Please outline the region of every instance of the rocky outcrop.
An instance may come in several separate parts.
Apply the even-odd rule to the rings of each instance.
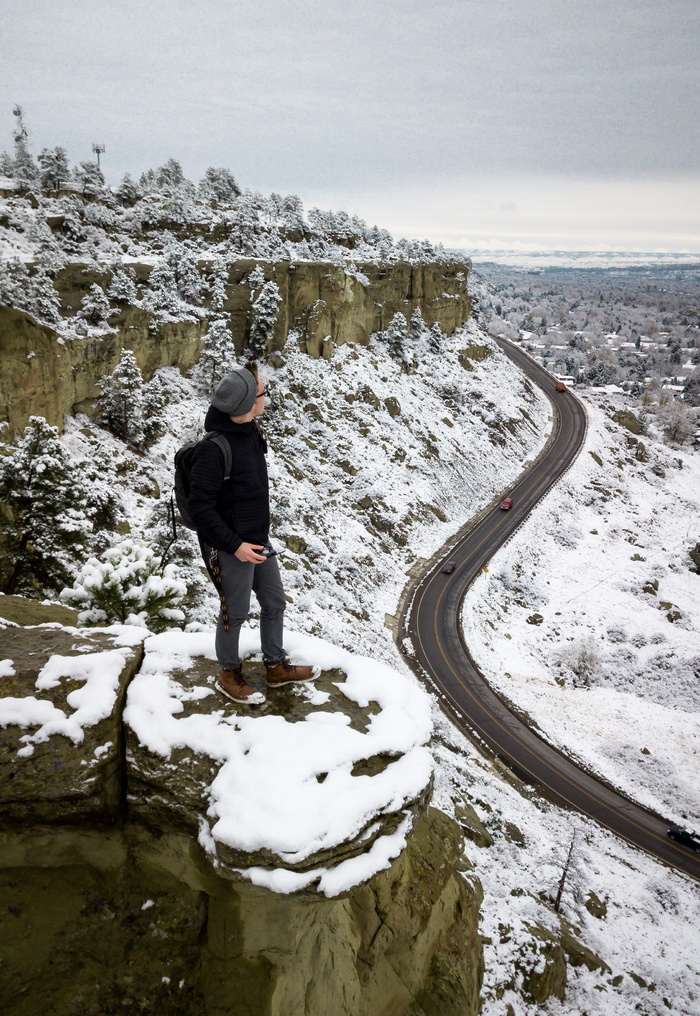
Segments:
[[[278,689],[256,710],[221,699],[211,686],[213,635],[170,632],[148,638],[135,628],[77,629],[50,623],[28,628],[9,625],[0,634],[0,785],[4,805],[0,836],[0,888],[4,957],[0,1009],[8,1016],[133,1013],[181,1016],[373,1016],[377,1013],[470,1016],[478,1012],[483,963],[478,928],[481,893],[478,881],[461,873],[462,834],[454,821],[429,807],[430,763],[423,742],[430,732],[429,708],[423,692],[393,671],[323,643],[290,633],[292,647],[315,655],[324,671],[314,685]],[[249,660],[246,670],[255,686],[263,680],[260,666]]]
[[[138,1013],[142,1016],[370,1016],[419,1012],[434,1016],[473,1016],[477,1013],[483,966],[478,927],[481,894],[478,883],[466,881],[454,868],[461,840],[452,821],[431,808],[419,822],[405,852],[387,869],[339,900],[301,900],[230,880],[213,871],[195,840],[167,829],[158,834],[133,826],[102,830],[74,827],[15,829],[0,831],[0,891],[4,904],[1,930],[5,957],[0,1005],[5,1016]]]
[[[208,324],[205,306],[202,318],[175,322],[157,322],[143,309],[127,306],[116,309],[109,322],[110,332],[63,340],[50,328],[37,324],[28,314],[0,306],[0,418],[10,425],[4,437],[11,437],[25,425],[30,415],[43,415],[50,423],[62,429],[64,416],[80,411],[90,413],[99,392],[97,382],[117,364],[122,348],[132,349],[146,378],[158,367],[175,366],[186,372],[198,359]],[[419,307],[428,326],[437,322],[448,335],[468,318],[471,306],[467,290],[467,265],[458,263],[363,265],[353,274],[334,264],[317,262],[275,262],[263,266],[267,277],[276,281],[282,297],[276,327],[267,352],[274,357],[294,329],[303,348],[313,357],[331,357],[334,347],[347,342],[366,343],[371,333],[384,329],[397,311],[408,317]],[[230,265],[224,308],[235,342],[240,350],[247,344],[251,324],[251,291],[246,279],[260,261],[242,259]],[[58,273],[56,283],[65,315],[73,315],[93,282],[106,288],[111,273],[73,263]],[[146,282],[152,266],[133,265],[139,279]]]
[[[117,331],[63,341],[52,329],[38,324],[28,315],[15,309],[0,307],[0,422],[7,422],[8,427],[3,430],[3,439],[11,438],[26,425],[30,416],[39,415],[62,431],[64,416],[80,412],[92,413],[99,393],[98,382],[102,376],[111,372],[119,360],[122,348],[132,348],[146,377],[159,367],[176,365],[185,370],[195,362],[201,351],[206,323],[189,321],[160,325],[155,334],[149,331],[150,316],[135,308],[128,308],[114,319]]]

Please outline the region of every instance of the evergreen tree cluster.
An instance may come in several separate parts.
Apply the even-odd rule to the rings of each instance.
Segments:
[[[24,311],[39,321],[52,325],[60,322],[60,300],[51,277],[43,266],[31,272],[23,262],[16,258],[8,261],[0,260],[0,304]]]
[[[0,544],[0,588],[7,594],[17,593],[42,596],[49,592],[56,593],[70,580],[78,564],[103,543],[105,531],[114,527],[118,503],[107,481],[94,466],[87,462],[75,463],[71,461],[55,427],[49,426],[43,417],[31,417],[22,437],[0,458],[0,517],[2,533]]]
[[[133,352],[123,348],[119,362],[112,373],[102,378],[99,383],[100,391],[99,405],[102,423],[116,436],[135,449],[145,450],[166,432],[166,386],[160,374],[157,370],[149,382],[144,381]]]

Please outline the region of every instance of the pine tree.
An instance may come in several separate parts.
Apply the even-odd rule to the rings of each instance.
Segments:
[[[135,272],[131,268],[117,263],[112,270],[112,278],[108,290],[108,295],[111,300],[118,303],[128,305],[133,305],[137,299],[136,280]]]
[[[227,325],[225,318],[219,317],[212,320],[207,333],[204,338],[204,347],[199,359],[189,373],[195,383],[203,393],[209,394],[217,381],[236,366],[237,355],[232,335]]]
[[[414,344],[420,341],[428,330],[419,306],[413,312],[410,319],[409,330],[409,335],[411,340]]]
[[[269,348],[269,344],[273,336],[278,313],[281,296],[279,288],[273,280],[264,284],[259,294],[252,304],[252,322],[249,342],[251,351],[255,355],[261,355]]]
[[[12,179],[14,176],[14,161],[8,153],[3,151],[0,155],[0,175]]]
[[[210,305],[211,311],[217,315],[223,311],[227,296],[226,288],[228,281],[228,266],[222,257],[217,257],[213,263],[212,270],[209,281]]]
[[[205,200],[214,201],[224,204],[231,204],[240,196],[241,191],[234,177],[228,169],[208,167],[198,187],[198,196]]]
[[[143,299],[143,308],[157,315],[179,316],[182,310],[177,288],[176,278],[174,269],[167,258],[162,258],[153,268],[148,280],[148,289]]]
[[[177,245],[168,253],[168,259],[172,266],[174,271],[176,287],[180,298],[186,303],[197,306],[201,304],[201,296],[202,280],[198,269],[196,256],[192,251],[182,245]]]
[[[59,294],[55,288],[51,277],[42,265],[29,280],[28,295],[28,309],[37,320],[54,325],[61,321]]]
[[[185,178],[181,165],[175,158],[170,158],[160,167],[156,170],[153,179],[154,189],[166,197],[181,193],[189,197],[194,197],[195,189],[192,183]]]
[[[23,188],[32,188],[38,184],[39,176],[37,168],[25,142],[17,142],[15,148],[15,158],[13,168],[13,175],[18,184]]]
[[[153,192],[156,187],[156,175],[154,169],[150,169],[141,173],[139,181],[139,188],[142,194],[148,194]]]
[[[247,283],[251,290],[252,296],[257,295],[258,291],[264,286],[266,280],[262,266],[257,264],[248,276]]]
[[[157,370],[149,382],[143,385],[142,394],[143,448],[148,448],[167,431],[167,407],[168,403],[166,389],[160,374]]]
[[[405,317],[401,312],[397,312],[392,318],[387,329],[384,333],[384,337],[389,351],[392,356],[397,359],[403,359],[406,349],[406,345],[408,325]]]
[[[237,217],[231,235],[231,244],[245,254],[251,254],[255,251],[256,241],[262,230],[260,210],[260,196],[247,191],[239,199]]]
[[[133,352],[123,348],[120,360],[111,375],[107,375],[98,382],[101,394],[98,401],[103,422],[113,434],[134,447],[140,447],[144,439],[143,418],[143,396],[144,382]]]
[[[60,300],[51,278],[45,270],[43,265],[31,276],[25,264],[17,259],[6,261],[0,261],[0,304],[13,307],[30,314],[38,320],[54,326],[60,319]]]
[[[187,590],[183,606],[189,619],[203,622],[210,621],[209,610],[207,603],[212,591],[208,577],[204,569],[199,543],[195,533],[181,525],[177,524],[174,532],[172,520],[173,503],[170,496],[160,498],[147,521],[146,530],[149,547],[153,550],[161,562],[176,564],[179,570],[179,579],[185,583]]]
[[[282,205],[282,224],[287,230],[299,231],[303,230],[305,225],[304,218],[303,205],[301,199],[296,195],[289,195],[284,198]]]
[[[439,323],[435,322],[430,329],[428,342],[430,351],[435,354],[439,354],[445,337],[443,332]]]
[[[141,190],[132,178],[128,172],[123,177],[121,182],[116,192],[116,196],[119,202],[123,205],[133,205],[141,196]]]
[[[0,514],[3,536],[0,552],[0,586],[5,593],[43,594],[60,590],[71,577],[76,562],[83,561],[89,552],[90,518],[96,509],[84,471],[70,462],[67,451],[60,441],[57,428],[48,425],[44,418],[33,416],[21,437],[5,456],[0,457]]]
[[[75,176],[83,194],[90,196],[96,196],[101,193],[105,185],[105,177],[95,161],[82,161],[75,171]]]
[[[100,286],[95,282],[90,288],[81,301],[81,306],[77,316],[93,326],[97,326],[105,323],[111,311],[109,300]]]
[[[25,264],[17,258],[5,261],[0,259],[0,304],[23,310],[27,310],[27,298],[29,283],[29,273]]]
[[[104,552],[101,559],[91,558],[86,562],[71,588],[63,588],[60,599],[79,610],[79,621],[84,624],[101,624],[115,622],[145,625],[155,632],[163,631],[175,623],[185,621],[181,605],[187,591],[186,584],[180,580],[178,566],[168,565],[161,576],[158,556],[149,548],[132,540],[126,540]]]
[[[40,182],[43,190],[61,190],[70,180],[70,171],[66,149],[60,146],[53,149],[44,148],[38,158],[40,169]]]

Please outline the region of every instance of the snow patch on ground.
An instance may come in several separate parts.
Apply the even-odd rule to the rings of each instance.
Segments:
[[[398,811],[422,795],[432,775],[432,759],[426,745],[431,733],[430,699],[418,686],[381,662],[351,653],[316,638],[293,632],[286,633],[290,654],[327,670],[337,668],[347,673],[347,680],[337,686],[342,695],[361,706],[376,702],[380,711],[370,718],[366,733],[351,728],[344,712],[310,712],[303,721],[292,722],[282,716],[196,713],[178,718],[183,709],[183,690],[176,679],[178,671],[189,670],[194,656],[215,659],[214,632],[185,633],[173,630],[146,639],[143,666],[129,688],[124,718],[144,746],[167,759],[176,747],[186,747],[223,763],[210,788],[205,843],[220,842],[241,851],[270,850],[292,866],[321,850],[331,850],[358,835],[377,816]],[[281,892],[290,892],[319,878],[321,891],[333,896],[383,869],[404,848],[410,823],[404,822],[392,836],[381,836],[367,852],[328,871],[320,868],[302,875],[285,869],[247,871],[248,878]],[[372,777],[352,775],[353,763],[378,755],[395,756],[392,762]],[[241,652],[244,657],[261,651],[258,637],[247,630],[241,639]],[[195,697],[208,697],[213,690],[203,686]]]

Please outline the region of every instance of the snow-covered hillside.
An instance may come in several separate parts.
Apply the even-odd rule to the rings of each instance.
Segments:
[[[369,347],[341,346],[331,361],[310,359],[291,338],[283,352],[284,366],[262,370],[271,401],[262,425],[268,441],[273,513],[272,542],[279,551],[289,605],[286,613],[291,627],[327,638],[351,650],[371,651],[389,661],[396,655],[384,614],[394,612],[409,569],[416,559],[428,556],[520,472],[523,461],[532,457],[547,438],[548,404],[486,335],[472,323],[444,341],[440,355],[419,348],[411,365],[390,355],[384,342],[376,338]],[[163,517],[170,498],[173,453],[181,443],[202,432],[207,403],[177,372],[169,371],[168,433],[144,456],[134,453],[83,416],[67,421],[66,440],[74,455],[104,462],[121,494],[124,519],[129,520],[130,536],[148,543],[154,536],[152,520],[158,491]],[[212,595],[205,609],[198,609],[189,620],[211,624],[219,603]],[[462,355],[470,346],[477,348],[471,360]]]

